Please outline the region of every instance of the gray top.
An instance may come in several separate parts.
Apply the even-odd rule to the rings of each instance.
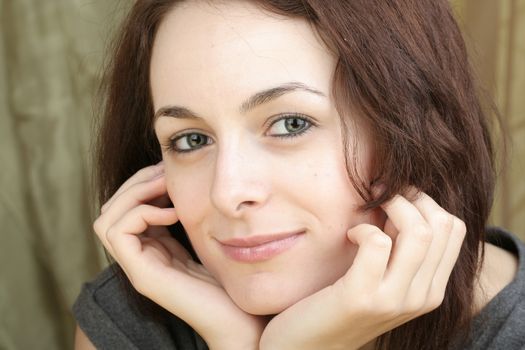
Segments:
[[[190,327],[180,319],[174,316],[165,324],[159,324],[142,316],[138,310],[129,300],[117,276],[110,265],[92,281],[83,285],[82,289],[73,306],[73,313],[79,326],[84,332],[97,349],[130,349],[137,350],[142,349],[146,350],[162,349],[191,350],[206,350],[207,346],[200,336]]]
[[[121,288],[117,277],[111,268],[107,268],[91,282],[85,284],[73,307],[73,313],[80,327],[98,349],[170,349],[201,350],[208,348],[200,336],[181,320],[174,316],[164,326],[144,318],[130,303]],[[487,231],[487,241],[515,254],[519,259],[519,269],[514,280],[492,299],[475,318],[472,325],[471,341],[467,347],[463,346],[456,348],[469,350],[482,349],[498,349],[512,350],[525,349],[525,246],[518,238],[501,229],[492,228]]]
[[[471,328],[471,334],[469,344],[460,348],[465,350],[486,349],[494,350],[499,349],[512,350],[525,349],[525,245],[518,238],[507,232],[498,228],[490,228],[487,232],[487,241],[512,253],[518,257],[519,262],[518,270],[514,280],[495,296],[481,311],[474,319]]]

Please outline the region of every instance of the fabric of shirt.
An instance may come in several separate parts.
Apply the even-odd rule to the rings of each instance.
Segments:
[[[167,324],[160,326],[156,323],[143,317],[129,301],[121,287],[118,278],[110,267],[97,276],[96,280],[85,284],[73,307],[73,312],[79,326],[98,349],[167,349],[202,350],[207,349],[205,342],[194,330],[176,316],[172,316]],[[519,259],[519,266],[515,279],[494,297],[473,320],[471,334],[467,345],[455,345],[454,349],[476,350],[481,349],[497,349],[514,350],[525,349],[525,245],[513,235],[499,228],[489,228],[487,232],[487,241],[514,254]]]
[[[89,283],[85,283],[73,307],[73,313],[79,326],[84,332],[97,349],[121,349],[144,350],[165,349],[188,350],[203,350],[208,349],[203,339],[187,324],[175,316],[171,317],[167,324],[160,324],[143,316],[127,296],[113,268],[109,266],[97,276],[95,280]]]
[[[486,241],[490,243],[514,254],[518,259],[518,269],[514,280],[498,293],[480,312],[474,319],[471,328],[471,333],[468,341],[466,345],[456,346],[455,349],[474,350],[482,349],[499,350],[519,350],[525,349],[525,245],[516,237],[508,232],[498,228],[491,228],[487,230],[487,236]]]

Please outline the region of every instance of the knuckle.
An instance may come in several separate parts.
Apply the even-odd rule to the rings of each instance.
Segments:
[[[109,227],[105,233],[106,240],[111,244],[115,243],[114,242],[114,239],[116,234],[114,226]]]
[[[93,223],[92,227],[95,233],[99,236],[104,232],[103,226],[103,221],[101,216],[99,216]]]
[[[377,292],[360,296],[360,298],[349,300],[344,309],[351,311],[352,315],[363,315],[389,319],[393,319],[403,315],[403,306],[396,298],[389,295],[385,296],[381,293]]]
[[[433,234],[431,229],[428,224],[424,223],[420,223],[415,225],[413,229],[415,237],[421,242],[426,244],[431,243],[431,242],[433,238]]]
[[[458,234],[464,235],[466,234],[467,228],[465,222],[460,219],[456,217],[454,217],[453,220],[453,224],[454,228]]]
[[[367,237],[382,231],[377,227],[377,226],[369,224],[359,224],[352,228],[351,231],[354,231]]]
[[[142,213],[148,210],[148,205],[144,203],[141,203],[132,209],[132,210],[137,213]]]
[[[368,314],[377,312],[377,304],[371,294],[361,295],[359,298],[346,298],[343,306],[345,311],[346,309],[349,314],[367,315]]]
[[[425,311],[429,312],[433,310],[438,308],[443,302],[445,297],[445,293],[443,289],[442,291],[434,291],[430,293],[428,300],[427,306],[427,310]]]
[[[157,166],[155,165],[151,165],[153,166],[149,166],[142,169],[137,172],[137,177],[138,177],[143,181],[148,181],[153,178],[157,176],[161,172]]]
[[[136,175],[142,177],[147,177],[154,176],[154,175],[156,172],[155,166],[149,166],[142,168],[136,172]]]
[[[390,248],[392,245],[392,239],[387,235],[383,233],[379,233],[375,232],[376,233],[371,234],[368,239],[369,243],[374,246],[380,248]]]
[[[379,314],[384,317],[391,318],[396,318],[403,314],[402,308],[400,304],[400,303],[395,300],[391,299],[386,299],[381,305],[378,310]]]
[[[403,310],[403,314],[406,316],[407,315],[411,315],[416,314],[425,309],[425,298],[419,297],[412,297],[406,302]]]
[[[144,203],[140,203],[142,204],[137,205],[134,210],[141,213],[148,212],[150,211],[151,207],[150,205]]]
[[[436,230],[440,232],[449,232],[451,231],[454,224],[454,217],[451,215],[445,212],[440,212],[436,214],[435,214],[432,219],[432,223]]]
[[[140,201],[138,201],[136,197],[140,192],[140,191],[144,184],[141,182],[137,182],[139,183],[130,184],[129,187],[122,191],[120,195],[115,200],[115,202],[119,201],[129,201],[135,205],[140,203]]]
[[[391,238],[382,231],[377,226],[366,224],[362,224],[360,228],[364,237],[364,242],[369,245],[382,248],[391,246],[392,243]]]
[[[140,216],[141,220],[145,221],[151,216],[156,214],[155,210],[151,205],[147,204],[140,204],[133,209],[132,208],[133,214]]]

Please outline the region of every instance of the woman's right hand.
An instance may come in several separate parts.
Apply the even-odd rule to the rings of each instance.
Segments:
[[[214,277],[200,264],[194,262],[188,252],[171,236],[166,226],[176,223],[178,219],[175,208],[165,208],[170,202],[167,194],[163,162],[156,165],[143,168],[127,180],[111,198],[102,206],[100,215],[94,222],[94,230],[106,249],[121,267],[136,290],[186,322],[201,335],[211,349],[256,349],[267,321],[265,318],[251,315],[238,308]]]

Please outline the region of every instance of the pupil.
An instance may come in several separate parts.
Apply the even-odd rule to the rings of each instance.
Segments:
[[[296,131],[300,129],[304,126],[305,121],[299,118],[291,118],[286,120],[286,127],[288,131]]]
[[[199,146],[203,144],[203,140],[204,140],[203,136],[198,134],[193,134],[189,136],[189,142],[190,146]]]

